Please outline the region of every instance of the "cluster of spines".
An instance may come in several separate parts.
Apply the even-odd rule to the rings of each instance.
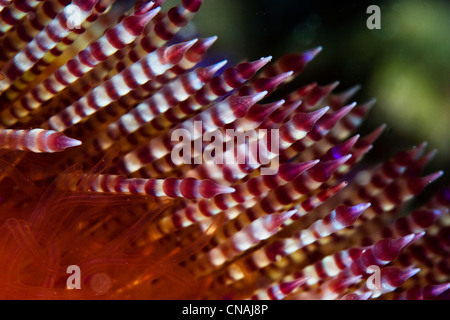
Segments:
[[[212,283],[202,298],[228,293],[229,288],[245,285],[246,274],[265,279],[265,286],[235,297],[257,299],[364,299],[382,297],[395,290],[397,299],[418,299],[435,298],[448,289],[448,262],[441,252],[449,249],[440,240],[449,229],[440,218],[448,213],[448,201],[434,198],[427,205],[391,222],[393,214],[429,183],[438,178],[441,171],[420,178],[421,171],[434,155],[434,150],[424,154],[426,144],[398,154],[379,166],[360,171],[350,182],[347,175],[371,148],[385,126],[380,127],[367,136],[353,135],[367,115],[374,101],[363,104],[347,103],[360,87],[356,86],[338,94],[333,93],[339,82],[323,86],[308,84],[273,102],[260,102],[271,97],[271,93],[297,76],[320,51],[320,47],[297,54],[287,54],[270,63],[271,57],[237,64],[219,72],[226,62],[219,62],[208,67],[198,66],[216,37],[167,44],[200,8],[202,0],[185,0],[165,13],[159,7],[164,1],[140,1],[111,28],[61,65],[55,65],[64,48],[70,48],[75,38],[107,12],[113,1],[73,1],[81,14],[82,29],[71,30],[68,25],[70,18],[66,0],[45,1],[47,9],[38,1],[0,1],[0,44],[8,49],[0,55],[3,78],[0,82],[2,104],[0,142],[2,148],[49,153],[80,146],[61,158],[57,165],[64,166],[76,161],[90,167],[105,150],[120,144],[120,151],[111,168],[93,179],[86,175],[89,192],[114,194],[149,195],[156,197],[183,198],[174,208],[155,220],[149,230],[149,241],[170,245],[183,246],[209,230],[211,224],[220,223],[210,241],[201,252],[192,253],[184,266],[197,278]],[[216,163],[212,160],[195,163],[209,147],[192,150],[192,163],[179,163],[170,157],[177,144],[171,139],[176,129],[186,130],[200,140],[203,134],[217,132],[224,137],[223,146],[233,138],[226,130],[266,130],[262,136],[251,137],[271,160],[280,161],[278,171],[271,175],[261,175],[266,163],[256,154],[250,154],[242,164],[237,161],[239,154],[246,152],[246,143],[224,151],[224,159],[236,160],[230,163]],[[381,287],[377,292],[367,287],[369,266],[381,266]],[[330,252],[329,245],[333,239],[349,239],[349,249]],[[420,268],[429,267],[431,259],[434,278],[416,275]],[[385,228],[371,236],[365,235],[365,231],[375,227],[381,221]],[[321,259],[308,259],[308,249],[322,253]],[[278,150],[271,141],[273,128],[279,133]],[[22,18],[33,11],[37,18],[28,23]],[[15,129],[24,124],[43,129]],[[33,87],[29,88],[38,77],[45,77]],[[74,134],[77,139],[68,138],[67,134]],[[11,41],[17,33],[20,39]]]

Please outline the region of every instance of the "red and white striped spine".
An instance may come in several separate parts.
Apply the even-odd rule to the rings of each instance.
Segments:
[[[66,5],[67,1],[61,0],[57,1],[49,2],[45,5],[45,11],[43,6],[38,6],[33,16],[29,19],[24,19],[18,23],[12,31],[0,39],[0,42],[2,46],[2,52],[0,52],[0,59],[6,61],[15,53],[21,49],[47,25]]]
[[[63,11],[56,16],[27,46],[14,56],[15,57],[3,67],[2,72],[6,78],[0,81],[0,91],[2,92],[6,90],[12,83],[15,80],[25,72],[33,67],[36,62],[40,59],[59,42],[71,32],[70,24],[74,10],[79,13],[78,18],[80,22],[84,22],[86,18],[90,15],[95,5],[98,0],[74,0],[73,3],[65,7]]]
[[[341,271],[341,274],[346,274],[350,276],[356,276],[361,275],[366,276],[370,271],[369,267],[386,265],[395,260],[407,246],[423,237],[424,233],[420,233],[418,234],[410,234],[404,237],[398,238],[392,238],[382,239],[373,245],[363,250],[359,256],[350,263],[346,268]]]
[[[39,75],[58,57],[64,53],[66,49],[94,23],[95,23],[100,16],[108,12],[113,4],[113,1],[105,0],[100,0],[94,7],[92,14],[78,27],[61,40],[55,47],[50,50],[38,61],[35,64],[31,69],[27,71],[18,79],[17,78],[5,94],[5,97],[10,101],[14,101],[27,86]],[[51,15],[48,19],[53,18],[58,13],[53,9],[49,9],[46,7],[43,14]],[[60,0],[57,2],[62,2],[61,7],[67,2],[64,0]],[[48,10],[54,10],[50,14]],[[29,36],[30,40],[34,36]],[[38,28],[41,28],[40,24]],[[25,27],[29,30],[30,28]]]
[[[296,102],[288,103],[285,101],[283,105],[277,109],[272,113],[260,124],[259,129],[265,129],[278,128],[284,121],[288,121],[294,113],[297,108],[301,105],[302,101],[300,100]]]
[[[254,75],[259,70],[270,61],[271,57],[267,57],[251,62],[245,62],[232,67],[227,68],[222,74],[214,77],[200,90],[190,98],[184,101],[177,106],[168,110],[159,117],[151,121],[150,125],[157,130],[162,130],[174,123],[177,123],[184,119],[195,112],[207,106],[211,103],[235,89],[239,88]]]
[[[449,212],[449,208],[438,208],[432,209],[424,208],[420,208],[413,211],[407,216],[400,217],[391,224],[385,227],[382,231],[384,233],[388,233],[394,236],[403,236],[407,234],[421,232],[425,230],[435,223],[439,218],[443,216]]]
[[[37,153],[50,153],[63,151],[67,148],[81,145],[81,141],[70,138],[58,132],[52,130],[36,129],[29,129],[25,130],[19,129],[0,129],[0,148],[4,148],[14,150],[25,150]]]
[[[401,151],[382,164],[370,169],[360,172],[355,180],[355,187],[357,192],[363,187],[366,194],[374,196],[380,192],[397,178],[403,174],[406,170],[420,155],[423,151],[426,145],[422,144],[421,146],[405,151]],[[370,175],[370,179],[364,179],[369,175]]]
[[[338,141],[345,139],[358,128],[360,127],[369,112],[375,103],[375,98],[357,106],[353,109],[344,117],[339,121],[336,124],[333,128],[327,135],[325,141],[329,142]]]
[[[113,116],[114,120],[117,119],[117,110],[129,110],[131,105],[135,105],[139,103],[143,100],[149,98],[151,94],[155,92],[186,71],[192,68],[202,60],[210,46],[213,44],[217,37],[211,37],[209,38],[199,39],[193,46],[188,49],[182,59],[178,63],[163,74],[156,77],[152,80],[148,81],[114,103],[102,113],[96,113],[95,119],[98,124],[110,123],[111,119],[110,114]],[[94,152],[102,150],[101,147],[95,144],[91,149]],[[89,72],[89,76],[93,75],[97,69],[94,69],[94,72]],[[94,139],[85,142],[92,144]],[[73,100],[74,102],[82,97],[80,96]],[[83,89],[81,93],[88,91]],[[68,106],[70,103],[66,103]]]
[[[202,274],[202,271],[212,271],[210,267],[216,268],[220,266],[253,247],[262,241],[276,234],[280,229],[284,221],[290,217],[295,211],[288,211],[278,214],[267,215],[258,219],[247,225],[242,229],[232,235],[226,240],[220,241],[218,245],[206,253],[197,256],[196,267],[199,271],[195,274]]]
[[[167,197],[174,198],[181,197],[189,199],[207,198],[211,198],[219,194],[234,192],[233,188],[221,186],[210,180],[198,180],[190,178],[182,179],[176,179],[172,178],[164,179],[149,179],[131,178],[115,175],[102,174],[97,177],[91,186],[91,191],[100,192],[127,194],[131,194],[150,195],[158,197]]]
[[[356,284],[360,282],[362,277],[360,276],[355,276],[353,277],[338,277],[327,280],[315,289],[302,292],[300,292],[289,297],[291,301],[292,300],[334,300],[338,298],[345,293],[348,288],[349,287]]]
[[[351,207],[343,205],[339,206],[324,218],[315,222],[309,227],[294,234],[293,237],[296,243],[293,247],[300,246],[296,250],[314,242],[321,238],[323,238],[337,231],[352,225],[367,208],[370,207],[370,203],[363,203]],[[289,252],[288,248],[287,252]]]
[[[175,66],[170,69],[165,73],[148,82],[141,87],[149,94],[155,91],[168,82],[186,71],[195,67],[198,63],[202,61],[205,56],[207,51],[214,43],[217,39],[217,36],[214,36],[206,38],[199,38],[197,42],[190,48],[188,50],[182,59]]]
[[[330,113],[326,113],[307,134],[303,140],[297,141],[291,146],[282,153],[282,159],[290,159],[301,153],[306,149],[314,144],[318,141],[322,139],[325,135],[329,133],[339,120],[349,113],[356,105],[356,103],[352,103],[344,107],[337,111]]]
[[[337,160],[326,162],[320,162],[313,167],[301,174],[291,182],[285,185],[283,185],[270,192],[265,198],[260,201],[253,207],[248,210],[252,211],[249,215],[256,217],[262,214],[269,214],[277,211],[286,206],[287,204],[294,203],[304,195],[320,189],[323,184],[331,177],[340,165],[341,163],[346,161],[346,157]],[[301,203],[296,214],[292,218],[290,221],[297,219],[327,198],[328,194],[327,191],[323,194],[320,193],[315,196],[313,196]],[[344,184],[342,182],[341,184],[331,187],[330,191],[333,195],[335,191],[334,189],[339,190]]]
[[[162,130],[174,123],[183,119],[190,114],[206,106],[216,99],[227,94],[235,88],[240,87],[257,69],[253,67],[252,74],[245,70],[241,67],[247,65],[250,67],[252,63],[244,63],[234,67],[230,68],[225,71],[223,75],[219,76],[208,84],[205,88],[176,108],[169,110],[160,117],[151,122],[152,126],[158,130]],[[270,78],[264,78],[258,77],[249,84],[242,87],[238,92],[238,96],[250,95],[265,91],[269,94],[278,86],[284,82],[293,72],[287,72]],[[258,113],[259,109],[254,111],[250,110],[248,116],[239,120],[225,127],[228,129],[238,128],[241,130],[251,130],[256,128],[264,119],[259,118],[272,108],[276,108],[285,101],[281,100],[272,104],[260,108],[267,109],[261,113]],[[256,67],[265,62],[264,60],[269,58],[264,58],[259,61],[254,62]],[[237,78],[241,72],[246,77]],[[237,70],[233,72],[228,72],[231,70]],[[257,109],[255,105],[251,108]],[[221,85],[222,89],[218,90]],[[228,136],[225,141],[229,140]]]
[[[299,160],[304,161],[306,159],[317,158],[321,156],[331,148],[335,147],[337,143],[346,139],[350,136],[350,134],[356,130],[362,123],[367,113],[369,104],[363,104],[365,105],[357,106],[350,110],[351,111],[337,122],[330,131],[325,134],[322,139],[321,139],[305,149],[299,156]],[[343,122],[346,125],[342,125]]]
[[[273,190],[269,195],[262,199],[257,201],[256,204],[246,210],[239,205],[224,211],[229,222],[221,229],[217,233],[217,237],[222,236],[225,238],[236,231],[235,228],[248,224],[257,219],[266,215],[282,210],[285,210],[293,206],[285,206],[289,203],[286,203],[282,193],[277,193],[275,195]],[[287,225],[294,220],[312,210],[324,202],[348,184],[343,182],[338,185],[329,188],[319,192],[314,196],[312,196],[305,200],[295,207],[295,211],[288,220],[283,223]],[[204,231],[210,223],[209,219],[200,221],[200,227]],[[265,204],[271,200],[275,202],[272,207],[265,208],[265,205],[261,205],[261,202]],[[179,222],[174,215],[173,224],[178,228],[180,228]],[[300,196],[301,195],[297,195],[296,199],[292,200],[290,203],[295,203]]]
[[[158,159],[159,159],[170,153],[176,144],[172,139],[172,133],[176,130],[181,130],[189,135],[193,141],[201,138],[204,132],[212,131],[224,125],[244,116],[250,107],[265,96],[267,92],[262,92],[252,96],[242,97],[231,96],[207,109],[193,117],[183,122],[162,136],[159,136],[151,140],[145,145],[126,154],[118,163],[118,168],[122,171],[128,173],[134,172]]]
[[[362,204],[351,207],[340,205],[323,219],[318,220],[309,227],[297,232],[292,238],[277,239],[268,244],[264,247],[253,252],[245,258],[245,267],[249,268],[253,271],[267,267],[283,257],[287,256],[304,247],[312,243],[337,231],[352,225],[357,218],[362,214],[369,204]],[[243,278],[242,266],[232,265],[227,270],[227,275],[231,281],[237,281]],[[311,274],[304,274],[309,276]]]
[[[146,24],[157,14],[160,8],[156,8],[141,15],[132,15],[123,19],[120,23],[113,28],[105,32],[104,36],[92,43],[75,57],[57,70],[45,80],[34,88],[27,94],[12,106],[3,112],[1,119],[3,125],[9,126],[17,122],[20,118],[24,117],[50,99],[92,69],[101,62],[104,61],[118,50],[122,48],[136,39],[138,35],[142,33]]]
[[[181,228],[186,227],[195,223],[211,217],[219,213],[239,205],[239,210],[251,207],[254,203],[250,200],[254,198],[261,198],[268,194],[266,193],[294,179],[297,175],[315,165],[319,161],[312,161],[307,163],[293,164],[283,164],[276,175],[270,175],[255,177],[243,183],[233,186],[236,190],[228,195],[219,195],[208,201],[200,201],[194,205],[190,205],[180,210],[175,211],[169,216],[163,217],[157,223],[158,232],[162,234],[167,234]]]
[[[255,291],[247,300],[282,300],[290,294],[294,292],[298,289],[305,283],[308,278],[306,277],[302,277],[291,281],[281,280],[266,289],[260,289]]]
[[[240,154],[246,155],[247,146],[243,144],[236,146],[237,150],[226,150],[224,153],[224,159],[234,159],[234,161],[229,161],[224,164],[216,164],[214,159],[207,161],[186,173],[187,176],[199,178],[208,178],[223,182],[227,181],[233,183],[244,177],[250,172],[261,166],[261,160],[257,154],[251,153],[255,151],[265,155],[266,159],[270,161],[278,155],[278,152],[284,150],[298,140],[304,138],[309,131],[313,128],[315,123],[325,114],[328,109],[327,107],[310,113],[299,113],[289,121],[281,126],[279,130],[279,150],[271,150],[272,139],[270,130],[260,141],[258,150],[250,150],[248,156],[252,161],[248,163],[240,164],[237,158]]]
[[[127,135],[135,131],[146,124],[156,116],[162,113],[180,102],[185,100],[200,89],[212,76],[216,72],[227,62],[223,61],[207,68],[200,67],[191,72],[182,75],[173,81],[164,86],[149,98],[141,103],[135,108],[121,117],[116,121],[108,125],[106,131],[98,137],[97,142],[101,149],[105,150],[111,146],[114,142]]]
[[[195,67],[198,63],[202,61],[207,51],[216,40],[217,36],[207,38],[201,38],[190,48],[188,50],[183,57],[178,63],[163,74],[158,76],[137,88],[138,89],[132,91],[129,95],[135,102],[139,102],[149,97],[153,93],[160,89],[164,85],[168,83],[185,72]],[[124,66],[121,70],[125,68]]]
[[[376,129],[371,133],[359,139],[358,140],[350,151],[350,153],[352,156],[349,160],[342,165],[338,172],[335,176],[336,179],[340,179],[353,168],[355,164],[359,162],[367,152],[368,152],[373,148],[373,144],[375,141],[383,131],[385,128],[384,124]]]
[[[357,193],[355,193],[352,199],[360,199],[363,201],[370,201],[373,205],[369,211],[365,218],[370,219],[374,218],[376,215],[393,210],[419,193],[430,183],[442,176],[443,171],[439,171],[423,177],[409,177],[401,176],[393,182],[381,190],[381,192],[376,195],[372,196],[367,193],[363,187],[359,188]]]
[[[16,1],[18,0],[2,0],[1,3],[2,8],[0,14],[0,36],[4,35],[4,34],[19,22],[25,15],[33,10],[42,0]]]
[[[220,133],[225,138],[223,142],[223,149],[226,150],[226,143],[234,138],[234,134],[230,134],[230,130],[235,130],[231,132],[238,132],[256,129],[261,122],[275,109],[279,107],[283,102],[283,100],[277,102],[263,105],[261,104],[256,104],[251,107],[245,117],[237,119],[233,122],[223,127],[217,129],[217,133]],[[173,162],[170,155],[167,155],[155,161],[151,165],[144,168],[139,173],[149,177],[156,175],[159,175],[167,173],[177,168],[178,166],[180,173],[184,173],[190,170],[193,166],[184,166],[179,169],[179,165]],[[212,154],[214,147],[215,149],[216,144],[209,144],[203,145],[202,143],[202,148],[198,150],[194,148],[191,152],[193,158],[197,157],[201,157],[205,154]],[[249,141],[253,141],[252,136]]]
[[[422,287],[418,287],[410,288],[403,292],[394,295],[393,300],[434,300],[439,299],[439,296],[447,291],[450,287],[450,283],[442,283],[444,284],[432,285],[427,285]]]
[[[381,269],[380,276],[380,288],[369,289],[365,281],[362,286],[353,293],[359,295],[363,295],[370,292],[372,293],[371,298],[376,298],[382,295],[393,291],[402,286],[404,282],[408,279],[412,277],[420,271],[420,268],[410,269],[400,269],[396,267],[387,267]]]
[[[141,40],[138,45],[129,52],[128,57],[132,62],[134,62],[163,45],[169,40],[172,39],[175,34],[190,21],[198,10],[199,10],[203,0],[182,0],[181,4],[171,8],[166,15],[160,14],[161,18],[157,19],[151,26],[150,30]]]
[[[294,74],[298,74],[302,72],[306,66],[308,62],[314,59],[314,58],[322,49],[322,47],[318,47],[305,51],[301,53],[292,53],[284,55],[277,60],[274,64],[267,67],[264,71],[262,75],[266,77],[271,77],[275,75],[290,71],[294,71]]]
[[[142,84],[158,75],[163,73],[177,63],[182,57],[186,51],[197,39],[190,41],[174,45],[170,47],[163,47],[151,53],[102,84],[92,90],[76,102],[66,108],[58,114],[53,116],[49,119],[48,124],[51,128],[61,132],[72,126],[100,109],[117,100]]]
[[[318,84],[314,82],[309,84],[308,84],[301,87],[292,92],[283,98],[285,99],[288,104],[294,103],[304,99],[317,85]]]
[[[311,161],[306,163],[292,164],[285,164],[281,165],[277,174],[273,175],[268,175],[251,178],[245,182],[234,186],[235,192],[225,196],[218,196],[208,201],[201,201],[194,205],[189,206],[180,210],[176,211],[170,216],[162,218],[159,222],[159,230],[173,231],[175,227],[174,221],[177,221],[177,227],[185,227],[202,220],[210,217],[241,204],[241,208],[248,208],[253,205],[252,198],[263,198],[269,191],[287,183],[303,172],[318,163],[320,161]]]
[[[257,104],[252,107],[244,118],[240,119],[229,125],[220,129],[225,137],[225,142],[232,138],[233,136],[227,133],[227,129],[231,129],[235,131],[246,131],[259,129],[260,126],[269,116],[271,114],[282,106],[285,102],[284,100],[280,100],[275,102],[266,104]],[[269,129],[268,127],[264,129]]]

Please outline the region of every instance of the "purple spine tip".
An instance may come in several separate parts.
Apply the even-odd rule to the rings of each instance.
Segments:
[[[328,106],[309,113],[297,113],[292,119],[292,121],[294,125],[297,129],[302,130],[308,132],[313,128],[315,124],[329,109],[329,107]]]
[[[202,39],[199,42],[199,44],[208,48],[213,45],[218,38],[216,35]]]
[[[231,187],[225,186],[220,185],[211,180],[206,179],[208,180],[202,180],[201,183],[199,190],[200,195],[204,198],[211,198],[219,194],[227,193],[231,193],[235,191],[235,189]]]
[[[410,234],[406,236],[396,239],[383,239],[379,241],[375,244],[373,249],[374,255],[377,259],[384,261],[391,261],[395,259],[401,252],[404,248],[414,240],[415,236],[414,234]]]
[[[424,290],[424,298],[427,299],[432,299],[437,297],[448,290],[450,287],[450,283],[443,283],[445,284],[434,285],[430,285],[425,287]]]
[[[228,60],[224,60],[208,67],[201,67],[196,69],[196,73],[199,78],[200,78],[202,82],[206,82],[210,80],[214,74],[224,66],[226,65],[227,61]]]
[[[353,156],[349,154],[336,160],[333,160],[325,162],[321,162],[316,165],[309,170],[308,173],[311,178],[318,182],[326,182],[335,171],[340,166],[350,159]]]
[[[320,125],[326,129],[331,130],[337,122],[350,112],[356,105],[356,102],[354,102],[350,104],[346,106],[345,106],[333,113],[323,117],[320,121]]]
[[[313,160],[308,162],[300,163],[289,163],[281,165],[278,172],[281,178],[286,181],[291,181],[294,179],[303,172],[311,168],[321,161],[317,160]]]
[[[383,280],[387,282],[390,286],[398,288],[399,287],[408,279],[415,275],[416,274],[420,271],[420,268],[414,268],[403,270],[396,267],[388,267],[383,269],[382,268],[381,275],[383,279]]]
[[[239,118],[243,117],[255,103],[262,99],[267,93],[267,91],[262,91],[264,92],[257,93],[253,95],[245,96],[231,96],[230,99],[230,107],[236,117]]]
[[[82,143],[81,141],[71,138],[68,137],[61,134],[62,135],[58,135],[55,140],[55,145],[57,148],[58,149],[65,149],[67,148],[81,145]]]
[[[351,149],[355,144],[361,135],[357,134],[349,139],[343,143],[332,148],[325,154],[319,159],[323,161],[328,161],[332,160],[339,159],[350,152]]]
[[[261,122],[263,121],[271,114],[285,103],[285,100],[282,99],[273,103],[265,104],[256,104],[252,107],[249,110],[246,116],[246,118],[252,121],[257,122]]]
[[[242,63],[237,66],[237,71],[242,78],[247,80],[253,77],[258,70],[259,70],[269,62],[272,58],[271,56],[263,58],[262,58],[258,60],[250,62]]]
[[[371,204],[369,203],[363,203],[353,206],[351,206],[341,205],[336,208],[336,218],[339,223],[345,226],[349,226],[354,223]]]
[[[164,52],[164,56],[167,63],[174,64],[178,63],[182,58],[186,51],[194,45],[198,40],[199,39],[194,39],[192,40],[176,44],[171,46]],[[164,48],[159,48],[162,49]]]
[[[315,48],[304,52],[303,52],[302,56],[303,55],[305,62],[306,63],[310,61],[315,58],[316,55],[322,51],[322,46],[319,46]]]
[[[264,216],[268,218],[267,219],[268,224],[266,225],[266,229],[270,232],[276,231],[277,227],[278,228],[286,221],[295,214],[297,213],[297,212],[296,208],[292,210],[286,211],[279,214],[275,214]]]
[[[143,31],[148,22],[160,11],[159,7],[150,11],[143,13],[130,16],[126,17],[122,22],[125,29],[133,35],[135,36],[139,36]]]
[[[291,293],[296,289],[305,283],[311,277],[307,276],[305,276],[295,280],[286,282],[282,282],[279,287],[281,292],[286,295]]]
[[[281,84],[289,78],[293,73],[293,71],[289,71],[269,78],[260,78],[255,81],[255,89],[258,91],[269,90],[267,91],[271,92],[274,90]]]
[[[425,186],[434,181],[443,175],[444,171],[438,171],[436,172],[428,175],[424,177],[417,178],[413,178],[408,181],[408,186],[411,193],[415,195],[420,193],[425,187]]]

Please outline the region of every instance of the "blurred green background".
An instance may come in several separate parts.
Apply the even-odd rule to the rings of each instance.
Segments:
[[[291,89],[315,81],[324,86],[338,79],[341,83],[335,91],[344,90],[358,83],[363,87],[355,97],[355,101],[364,102],[373,97],[378,100],[360,131],[366,133],[383,123],[387,124],[388,128],[367,157],[367,161],[385,159],[400,150],[404,150],[425,141],[429,143],[428,149],[436,148],[440,151],[426,169],[426,173],[441,169],[447,171],[445,175],[428,187],[424,196],[445,185],[450,185],[450,43],[450,0],[329,1],[271,0],[204,0],[202,7],[196,16],[190,30],[202,36],[218,35],[219,39],[211,49],[213,56],[217,54],[217,59],[226,58],[235,63],[247,58],[251,60],[270,55],[276,58],[287,52],[298,52],[321,45],[324,49],[290,87]],[[370,15],[366,13],[367,7],[374,4],[381,8],[381,30],[369,30],[365,24]],[[176,4],[179,0],[167,0],[164,7]]]

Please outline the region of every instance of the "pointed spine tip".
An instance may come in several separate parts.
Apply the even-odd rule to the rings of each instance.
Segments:
[[[450,283],[443,283],[443,284],[427,286],[425,289],[427,291],[426,294],[428,296],[431,298],[433,298],[437,297],[445,292],[449,289],[450,289]]]
[[[317,160],[312,160],[307,162],[301,163],[289,163],[281,165],[278,172],[279,172],[280,177],[285,181],[291,181],[293,180],[299,175],[303,172],[311,168],[321,161],[316,159]]]
[[[151,10],[147,12],[144,12],[140,14],[137,14],[126,17],[123,19],[122,23],[125,29],[134,36],[138,36],[143,32],[145,27],[149,22],[151,20],[158,14],[161,9],[162,8],[158,7],[156,8]]]
[[[404,282],[418,273],[422,269],[418,268],[400,269],[396,267],[387,267],[381,270],[382,278],[391,286],[397,288],[403,285]]]
[[[339,223],[344,226],[349,226],[353,224],[363,213],[365,210],[371,206],[371,203],[363,203],[353,206],[351,206],[341,205],[336,208],[336,218]]]
[[[293,209],[293,210],[286,211],[278,214],[274,214],[266,216],[267,217],[267,221],[269,222],[266,228],[269,232],[275,232],[281,225],[295,214],[297,213],[297,209]]]
[[[218,37],[219,36],[216,35],[202,39],[198,42],[200,43],[204,46],[208,48],[210,47],[217,41]]]
[[[230,101],[230,107],[233,113],[237,118],[241,118],[245,116],[251,107],[256,103],[263,98],[264,98],[267,93],[267,91],[263,91],[252,95],[244,96],[231,96],[229,97]]]
[[[326,107],[307,113],[298,113],[293,116],[292,121],[295,127],[300,130],[307,132],[311,131],[318,120],[322,118],[327,112],[330,108],[331,107],[327,106]]]
[[[273,103],[265,104],[256,104],[250,108],[246,116],[246,118],[252,121],[257,122],[261,122],[263,121],[271,114],[285,103],[285,100],[282,99]]]
[[[426,176],[417,178],[413,178],[408,181],[408,186],[409,190],[413,195],[417,195],[418,194],[429,184],[433,182],[443,175],[445,173],[441,170],[436,172],[435,172]]]
[[[380,240],[374,245],[373,250],[374,256],[378,259],[384,261],[392,261],[397,258],[405,247],[410,244],[414,240],[415,236],[414,234],[410,234],[401,238],[393,239],[384,239]]]
[[[265,90],[261,92],[259,92],[257,93],[251,96],[250,96],[252,100],[253,104],[259,101],[265,97],[268,93],[269,92]]]
[[[203,67],[197,68],[195,72],[202,82],[208,82],[214,75],[218,71],[228,63],[227,59],[207,67]]]
[[[311,277],[309,276],[305,276],[300,278],[299,278],[292,281],[282,282],[280,285],[280,291],[284,294],[286,295],[291,293],[302,285],[306,283]]]
[[[165,59],[167,63],[174,64],[178,63],[182,58],[188,49],[192,47],[198,40],[199,39],[195,39],[188,41],[172,45],[172,46],[168,47],[166,52],[164,54]],[[162,49],[164,48],[159,48]]]
[[[318,182],[326,182],[331,176],[339,167],[340,166],[349,160],[352,156],[353,155],[349,154],[347,155],[340,158],[341,159],[327,161],[325,162],[321,162],[313,167],[308,171],[309,176],[313,179]]]
[[[323,49],[322,46],[318,46],[318,47],[308,50],[302,53],[302,57],[304,61],[304,63],[307,63],[314,59]]]
[[[235,192],[235,189],[231,187],[221,185],[211,180],[207,179],[205,180],[201,180],[200,184],[199,193],[201,197],[206,198],[212,198],[215,196],[220,194],[231,193]]]
[[[80,140],[74,139],[61,134],[57,136],[55,143],[56,147],[61,150],[71,147],[73,147],[81,145],[82,143]]]

